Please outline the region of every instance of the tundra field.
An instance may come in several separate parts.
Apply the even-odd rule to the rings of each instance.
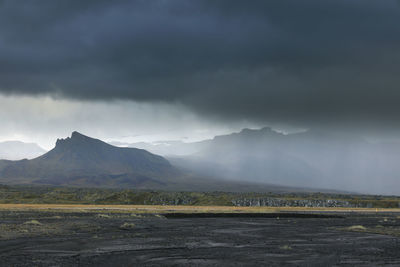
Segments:
[[[352,266],[358,265],[365,266],[387,265],[396,266],[400,264],[400,209],[270,207],[185,206],[141,205],[89,205],[67,204],[0,204],[0,266],[189,266]]]

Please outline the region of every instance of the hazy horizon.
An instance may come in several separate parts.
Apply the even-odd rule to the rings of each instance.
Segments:
[[[346,192],[392,195],[400,194],[396,172],[400,172],[397,161],[400,156],[400,142],[371,142],[359,135],[344,133],[334,133],[318,130],[310,130],[287,133],[283,133],[269,127],[264,127],[260,129],[251,129],[245,128],[238,132],[215,136],[214,138],[194,142],[168,141],[127,143],[107,142],[118,147],[127,147],[144,149],[154,154],[166,157],[172,165],[179,168],[185,172],[189,171],[201,177],[211,177],[228,181],[256,183],[320,190],[334,190]],[[36,158],[47,151],[38,151],[27,144],[23,148],[19,142],[0,142],[0,156],[4,159],[18,160],[25,158]],[[83,134],[75,132],[70,135],[56,140],[71,140]],[[56,153],[60,148],[55,147],[49,154]],[[89,151],[78,151],[73,153],[94,153]],[[79,141],[82,148],[86,147],[85,142]],[[93,147],[87,149],[98,149]]]

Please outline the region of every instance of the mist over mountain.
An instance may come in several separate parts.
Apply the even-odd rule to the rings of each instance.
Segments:
[[[31,160],[0,160],[0,183],[21,184],[43,184],[76,186],[125,187],[141,189],[242,191],[243,187],[248,191],[272,191],[281,190],[292,191],[308,188],[350,191],[364,193],[387,194],[399,194],[400,175],[400,167],[397,160],[400,156],[400,143],[372,143],[357,135],[332,133],[327,131],[313,130],[301,133],[285,134],[279,133],[269,128],[263,128],[258,130],[244,129],[240,132],[219,136],[209,140],[191,143],[176,141],[167,141],[151,143],[119,144],[120,145],[136,145],[149,150],[127,147],[117,147],[74,131],[69,138],[57,140],[55,148],[45,154]],[[167,159],[150,152],[168,155]]]
[[[400,143],[370,143],[360,136],[353,134],[334,133],[318,130],[312,130],[305,132],[285,135],[274,131],[268,128],[258,130],[245,129],[240,132],[228,135],[218,136],[211,140],[188,144],[191,148],[195,147],[198,150],[190,155],[173,155],[175,150],[173,144],[163,149],[170,148],[165,153],[172,164],[201,175],[207,175],[229,179],[243,181],[263,182],[288,186],[305,187],[314,187],[382,194],[400,194],[400,168],[398,161],[400,154]],[[148,148],[152,152],[150,144]]]
[[[100,140],[89,137],[74,131],[71,136],[65,139],[58,139],[55,148],[43,155],[34,159],[14,161],[6,160],[0,160],[0,183],[7,184],[30,184],[90,187],[125,188],[163,190],[216,191],[246,191],[250,192],[291,191],[300,191],[309,190],[303,188],[285,187],[263,183],[259,184],[246,181],[229,181],[216,177],[212,177],[208,175],[197,175],[171,165],[169,161],[162,157],[142,149],[123,147],[115,147]]]
[[[14,160],[29,159],[35,158],[45,153],[46,151],[38,145],[34,143],[26,143],[19,141],[6,141],[4,142],[0,142],[0,159],[10,160]]]
[[[110,142],[111,145],[122,147],[130,147],[144,149],[156,154],[164,156],[184,156],[191,155],[201,150],[210,141],[206,140],[206,141],[188,143],[176,140],[165,140],[167,141],[143,142],[128,143],[126,142]]]

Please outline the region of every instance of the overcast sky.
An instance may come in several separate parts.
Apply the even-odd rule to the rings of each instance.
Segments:
[[[300,1],[172,0],[111,1],[37,0],[26,1],[0,0],[0,115],[1,125],[0,140],[15,139],[37,142],[49,149],[54,143],[54,138],[68,136],[74,129],[108,140],[200,139],[246,127],[260,127],[266,125],[300,128],[324,128],[356,131],[368,135],[397,137],[400,129],[400,74],[400,2],[393,0],[331,0]]]

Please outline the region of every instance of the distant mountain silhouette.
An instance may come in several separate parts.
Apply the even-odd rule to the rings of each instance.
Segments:
[[[351,191],[400,194],[400,143],[370,143],[358,135],[315,130],[284,135],[267,127],[259,130],[244,129],[240,132],[216,137],[214,139],[197,143],[198,151],[189,156],[171,156],[167,157],[171,163],[199,175],[207,175],[240,181],[250,181],[277,184],[285,186],[326,188]]]
[[[110,144],[120,147],[133,147],[147,150],[153,153],[164,156],[172,155],[177,156],[183,156],[190,155],[202,149],[203,145],[203,142],[199,142],[187,143],[181,141],[177,141],[163,140],[164,141],[148,142],[138,142],[134,143],[118,142],[110,142]]]
[[[14,160],[29,159],[35,158],[45,153],[46,151],[38,145],[34,143],[26,143],[18,141],[6,141],[4,142],[0,142],[0,159],[10,160]]]

